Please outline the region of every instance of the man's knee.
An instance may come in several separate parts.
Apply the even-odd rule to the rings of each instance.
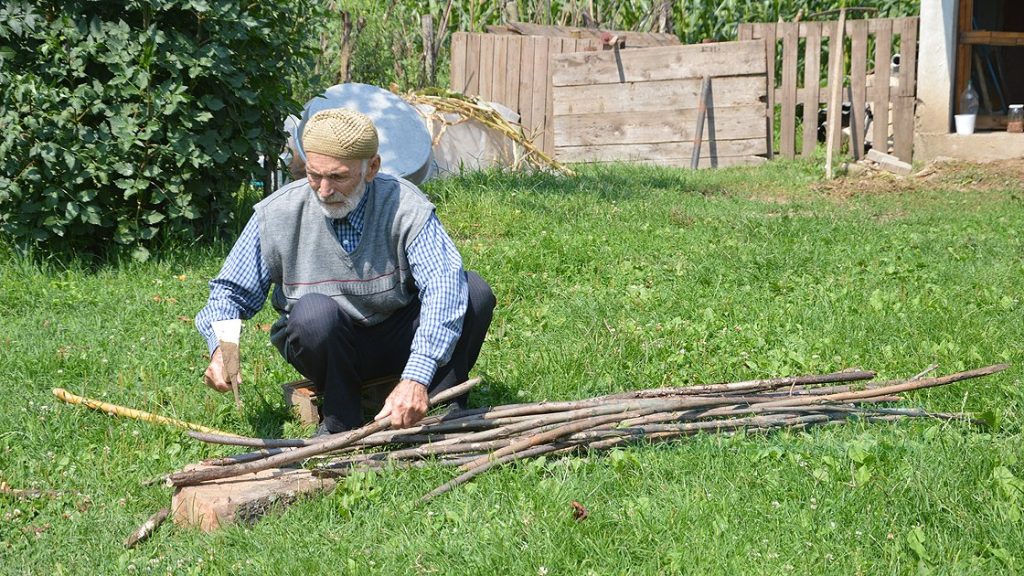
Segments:
[[[476,316],[482,318],[491,319],[496,303],[496,299],[489,285],[475,272],[471,271],[467,271],[467,276],[469,295],[469,305]]]
[[[301,297],[293,306],[288,318],[288,341],[300,343],[306,349],[319,347],[330,338],[337,335],[340,330],[345,330],[351,328],[351,321],[341,310],[337,303],[327,295],[313,293]]]

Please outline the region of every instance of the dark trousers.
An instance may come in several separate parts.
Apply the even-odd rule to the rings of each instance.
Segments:
[[[400,373],[408,360],[413,337],[419,325],[420,303],[417,299],[379,324],[367,327],[355,324],[329,296],[310,294],[299,299],[291,310],[286,328],[284,356],[301,374],[310,379],[323,399],[320,410],[321,418],[332,431],[362,426],[361,388],[364,381]],[[469,300],[460,338],[448,363],[439,367],[428,387],[430,394],[452,387],[467,380],[469,372],[475,364],[492,318],[495,298],[488,284],[474,272],[467,272]],[[465,396],[456,401],[464,407]]]

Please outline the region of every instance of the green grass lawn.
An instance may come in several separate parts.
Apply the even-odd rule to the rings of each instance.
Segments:
[[[129,552],[120,543],[147,516],[170,502],[170,489],[141,482],[228,449],[194,443],[179,431],[62,405],[49,392],[56,388],[248,435],[308,435],[283,409],[279,384],[297,378],[257,327],[274,319],[269,307],[247,324],[242,340],[245,413],[239,417],[230,398],[202,386],[205,346],[191,324],[230,245],[176,248],[148,263],[110,264],[91,269],[0,252],[0,479],[12,487],[58,490],[59,496],[26,501],[0,495],[0,572],[15,574],[282,574],[300,571],[363,574],[1017,574],[1024,570],[1024,187],[1018,178],[994,178],[981,169],[963,168],[909,184],[877,178],[824,186],[814,165],[779,161],[762,168],[696,172],[630,167],[585,170],[579,177],[479,175],[426,186],[468,266],[491,282],[499,302],[477,372],[486,380],[473,405],[577,398],[633,388],[718,382],[864,367],[884,378],[909,377],[934,362],[942,373],[1000,362],[1014,365],[996,376],[911,394],[908,403],[931,409],[982,413],[997,426],[984,430],[957,423],[856,424],[759,436],[701,436],[678,442],[560,460],[540,460],[496,470],[418,509],[413,502],[453,474],[437,468],[352,477],[329,496],[307,499],[250,527],[232,527],[207,535],[166,525],[148,542]],[[571,517],[574,499],[591,511],[582,523]]]

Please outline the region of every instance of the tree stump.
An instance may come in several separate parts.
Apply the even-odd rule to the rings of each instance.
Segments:
[[[298,468],[279,468],[227,479],[207,482],[199,485],[177,488],[172,497],[171,508],[175,524],[184,527],[195,527],[205,532],[210,532],[228,524],[239,523],[251,524],[271,510],[284,508],[303,495],[329,492],[336,484],[334,479],[314,477],[308,470]]]

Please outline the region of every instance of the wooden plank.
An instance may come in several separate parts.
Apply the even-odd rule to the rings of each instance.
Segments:
[[[814,155],[817,142],[818,110],[819,110],[821,77],[820,67],[821,51],[821,35],[822,27],[820,22],[801,23],[802,31],[806,25],[805,68],[803,99],[804,108],[803,123],[803,132],[801,156],[810,157]]]
[[[450,89],[455,92],[465,93],[466,87],[466,62],[468,42],[468,34],[464,32],[457,32],[452,35],[451,44],[450,67]]]
[[[670,142],[693,139],[697,113],[696,107],[684,110],[664,111],[655,115],[645,111],[610,114],[586,114],[558,117],[554,132],[554,141],[556,146],[596,145],[614,143],[620,144]],[[714,107],[714,132],[708,140],[744,139],[764,136],[763,105],[750,105],[735,107]]]
[[[893,21],[895,19],[889,18],[875,18],[867,20],[869,28],[869,34],[876,35],[885,28],[892,29]]]
[[[898,95],[894,105],[893,129],[894,133],[894,147],[893,154],[901,160],[908,162],[912,161],[914,130],[914,120],[916,84],[916,63],[918,18],[904,18],[898,20],[894,26],[900,32],[901,58]]]
[[[530,138],[533,125],[533,119],[534,65],[534,38],[524,37],[521,42],[520,67],[520,80],[518,102],[518,111],[521,117],[520,122],[525,134]]]
[[[543,151],[549,150],[546,141],[551,128],[546,118],[546,96],[549,83],[548,68],[550,44],[552,39],[544,37],[536,37],[534,41],[534,50],[533,83],[534,89],[532,101],[532,120],[531,129],[534,134],[534,144]]]
[[[962,113],[959,105],[960,95],[964,92],[971,75],[973,52],[973,45],[957,42],[955,83],[953,97],[954,114]],[[972,21],[974,0],[960,0],[957,24],[958,38],[974,30]],[[902,38],[901,40],[901,59],[902,55]]]
[[[919,18],[902,18],[897,21],[901,38],[901,62],[899,76],[900,82],[898,94],[902,96],[912,96],[916,95],[917,46]]]
[[[673,34],[665,33],[642,32],[561,26],[550,26],[520,22],[508,23],[505,27],[494,27],[495,33],[505,29],[512,33],[516,33],[528,36],[539,36],[596,40],[600,41],[601,36],[606,32],[618,37],[625,42],[627,47],[647,47],[681,45],[678,37]]]
[[[763,42],[749,41],[669,47],[643,48],[619,51],[626,81],[647,81],[699,77],[707,70],[713,70],[716,76],[726,76],[764,73],[766,66]],[[552,58],[552,83],[557,86],[582,85],[620,82],[619,72],[614,51],[594,51],[559,55]]]
[[[768,159],[762,156],[738,156],[734,157],[720,157],[712,158],[702,157],[699,162],[698,169],[721,168],[744,166],[759,166],[768,162]],[[690,158],[670,158],[657,161],[635,160],[631,162],[637,164],[679,168],[690,168]],[[620,162],[619,160],[614,162],[597,162],[594,164],[611,164]]]
[[[553,87],[555,116],[576,114],[625,112],[639,110],[668,110],[691,107],[697,99],[700,87],[700,80],[696,78],[687,79],[576,86]],[[713,79],[712,88],[712,97],[716,106],[732,106],[744,104],[759,104],[766,93],[764,76],[733,76]]]
[[[464,93],[468,95],[479,95],[480,59],[480,42],[482,35],[478,34],[469,34],[467,44],[466,67],[466,88]]]
[[[850,149],[855,159],[860,160],[864,155],[864,148],[866,117],[866,79],[868,26],[865,20],[856,20],[850,23],[851,33],[851,53],[850,57],[851,67],[851,89],[852,93],[850,126],[851,142]]]
[[[914,127],[914,116],[915,96],[898,96],[895,101],[893,126],[894,130],[894,148],[893,155],[906,162],[912,162]]]
[[[522,38],[517,36],[511,36],[507,38],[506,52],[507,72],[505,76],[505,103],[509,108],[518,113],[519,109],[519,100],[521,80],[521,72]]]
[[[776,26],[773,22],[757,25],[757,33],[762,37],[765,50],[768,96],[765,122],[769,147],[768,159],[774,158],[774,144],[775,140],[774,125],[776,102],[776,47],[777,43]]]
[[[738,25],[737,36],[738,41],[748,41],[754,39],[753,30],[753,24],[742,23]]]
[[[888,154],[888,142],[890,119],[890,89],[892,38],[892,19],[879,20],[875,38],[875,60],[873,96],[872,95],[874,117],[873,136],[872,141],[873,147]]]
[[[486,35],[480,35],[480,66],[478,95],[485,100],[489,100],[493,98],[493,73],[494,51],[494,40],[500,36]]]
[[[545,86],[545,106],[544,110],[545,124],[545,134],[543,151],[550,156],[554,154],[554,125],[553,102],[553,85],[551,77],[551,61],[558,54],[566,51],[566,43],[572,41],[571,39],[561,38],[551,38],[549,44],[548,71]]]
[[[799,23],[787,22],[778,25],[777,30],[783,39],[782,68],[782,94],[780,122],[780,150],[784,158],[795,158],[795,130],[797,95],[798,36],[799,30]]]
[[[509,36],[502,35],[500,36],[493,36],[493,65],[491,75],[491,93],[490,100],[507,106],[506,97],[506,85],[508,44]]]
[[[970,32],[966,32],[960,35],[960,42],[975,45],[1006,46],[1012,47],[1024,45],[1024,33],[1020,32],[984,31],[974,31]]]
[[[561,161],[570,162],[605,162],[642,160],[657,161],[675,159],[690,158],[693,150],[693,142],[677,142],[629,144],[610,144],[583,146],[561,146],[555,148],[556,157]],[[767,151],[766,142],[762,137],[737,140],[717,140],[716,152],[719,157],[764,155]],[[702,157],[709,157],[709,150],[706,145],[702,151]]]

